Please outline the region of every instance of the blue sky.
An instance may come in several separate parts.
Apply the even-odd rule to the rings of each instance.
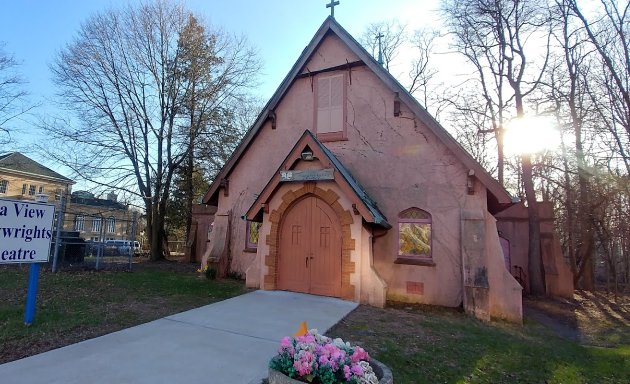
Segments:
[[[32,121],[52,110],[51,100],[55,92],[48,67],[58,51],[71,40],[81,24],[91,15],[108,8],[126,5],[129,1],[107,0],[58,0],[52,1],[16,0],[3,2],[0,17],[0,41],[5,43],[4,50],[14,55],[21,64],[20,71],[27,82],[25,88],[30,94],[30,102],[42,104],[33,114],[13,124],[23,132],[15,136],[19,139],[17,149],[24,150],[23,145],[45,139],[36,136],[30,128]],[[264,99],[269,98],[325,18],[331,13],[325,6],[328,0],[252,0],[230,1],[206,0],[187,0],[184,4],[212,24],[234,33],[246,36],[252,45],[258,49],[264,66],[257,94]],[[437,0],[392,0],[388,1],[364,0],[341,0],[341,4],[335,8],[335,18],[353,35],[357,38],[369,23],[396,18],[409,25],[410,30],[426,25],[437,25]],[[6,147],[4,151],[15,149]]]

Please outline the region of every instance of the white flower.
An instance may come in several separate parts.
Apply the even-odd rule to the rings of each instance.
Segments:
[[[314,336],[317,343],[317,344],[322,345],[329,343],[331,339],[325,336],[318,333],[316,329],[309,331],[309,333]]]
[[[339,348],[348,349],[351,347],[349,342],[344,342],[341,338],[337,338],[333,340],[333,344],[337,347]]]
[[[360,377],[360,384],[378,384],[378,379],[373,371],[372,367],[370,365],[367,361],[361,361],[357,364],[359,364],[363,371],[364,372],[362,377]]]

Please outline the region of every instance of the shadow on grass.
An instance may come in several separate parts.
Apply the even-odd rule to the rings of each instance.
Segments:
[[[243,283],[232,280],[208,280],[193,272],[176,272],[165,270],[141,270],[134,272],[106,272],[84,271],[64,272],[53,274],[46,270],[41,272],[35,323],[28,328],[23,325],[28,270],[2,267],[0,271],[0,363],[14,360],[146,322],[228,298],[247,292]]]
[[[608,349],[586,347],[558,337],[537,323],[531,322],[521,327],[501,323],[485,324],[454,311],[445,310],[424,312],[422,307],[405,310],[391,308],[379,309],[361,306],[328,333],[365,346],[375,357],[393,368],[395,383],[622,383],[626,383],[630,374],[630,352],[626,346]]]

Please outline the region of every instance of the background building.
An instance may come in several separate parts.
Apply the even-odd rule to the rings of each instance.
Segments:
[[[77,191],[72,193],[66,211],[64,223],[64,230],[79,232],[81,238],[86,240],[99,241],[123,239],[130,239],[134,237],[135,227],[134,221],[138,215],[129,210],[128,206],[117,201],[117,195],[114,193],[108,193],[105,199],[96,197],[93,193],[86,191]]]
[[[86,191],[71,192],[74,181],[50,169],[18,152],[0,155],[0,198],[7,198],[21,200],[35,200],[37,195],[44,194],[48,196],[48,202],[56,205],[56,212],[59,211],[62,196],[66,196],[66,203],[63,230],[79,232],[79,236],[86,240],[99,241],[122,239],[132,239],[135,233],[140,233],[134,230],[134,219],[138,214],[129,210],[127,205],[117,201],[117,195],[111,191],[105,198],[97,198],[93,193]]]
[[[21,200],[35,200],[37,194],[45,194],[49,196],[49,202],[58,206],[62,195],[71,193],[71,189],[74,181],[46,167],[18,152],[14,152],[8,154],[0,155],[0,197]]]

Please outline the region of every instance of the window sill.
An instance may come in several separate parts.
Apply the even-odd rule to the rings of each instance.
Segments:
[[[244,252],[249,253],[257,253],[257,249],[255,248],[246,248],[242,251]]]
[[[398,256],[394,263],[397,264],[415,265],[422,266],[426,266],[433,267],[436,265],[434,261],[430,259],[422,259],[410,257],[402,257]]]
[[[344,141],[347,141],[348,139],[345,131],[337,131],[335,132],[317,133],[317,138],[322,142]]]

